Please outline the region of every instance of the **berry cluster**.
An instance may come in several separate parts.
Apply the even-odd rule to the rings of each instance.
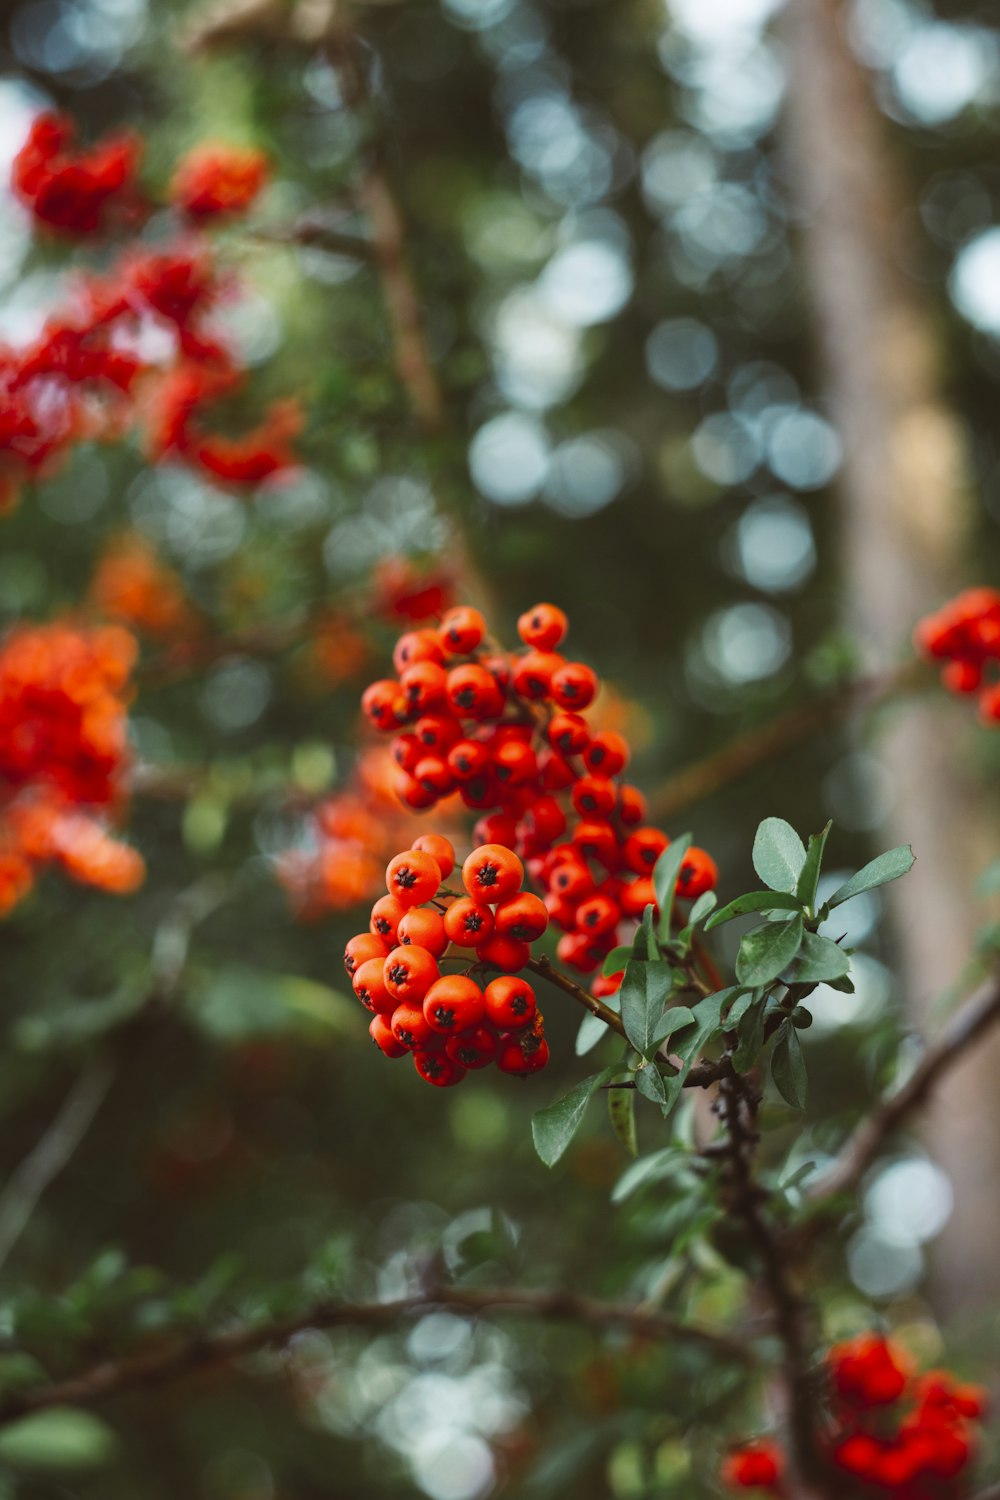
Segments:
[[[831,1349],[826,1357],[830,1406],[821,1433],[822,1452],[834,1471],[849,1477],[859,1496],[895,1495],[900,1500],[953,1500],[959,1493],[959,1482],[975,1454],[972,1426],[984,1414],[985,1394],[980,1387],[960,1383],[947,1371],[932,1371],[914,1378],[903,1350],[880,1335],[870,1332]],[[749,1444],[730,1454],[723,1467],[723,1480],[733,1488],[760,1488],[779,1495],[785,1465],[779,1446],[766,1440]]]
[[[137,533],[123,533],[110,539],[98,561],[90,583],[89,600],[102,619],[115,621],[149,637],[166,639],[191,636],[198,627],[197,616],[187,597],[180,577],[160,560],[148,541]]]
[[[68,624],[16,627],[0,645],[0,912],[6,913],[31,889],[36,868],[55,861],[75,880],[120,893],[133,891],[145,875],[143,863],[136,851],[116,840],[108,831],[109,820],[125,806],[123,778],[128,765],[126,695],[137,648],[133,637],[117,626],[83,630]]]
[[[569,624],[563,612],[552,604],[538,604],[517,622],[524,651],[507,656],[489,639],[483,615],[469,606],[448,609],[436,627],[409,631],[398,640],[393,659],[398,676],[371,683],[361,700],[368,720],[379,731],[392,735],[399,799],[411,809],[429,809],[454,796],[481,815],[474,832],[478,840],[516,850],[545,894],[544,909],[562,933],[557,950],[560,961],[583,973],[593,973],[619,941],[620,924],[637,919],[656,898],[652,876],[657,860],[670,841],[660,830],[645,824],[645,801],[638,789],[620,780],[631,756],[626,740],[616,732],[593,732],[583,714],[596,697],[600,683],[590,667],[559,654]],[[686,854],[677,882],[677,895],[694,898],[715,886],[718,871],[712,858],[694,847]],[[613,994],[620,979],[596,979],[594,994]]]
[[[979,714],[985,723],[1000,723],[1000,684],[994,667],[992,678],[988,677],[989,664],[1000,663],[1000,592],[983,587],[965,590],[936,613],[921,620],[915,634],[916,645],[924,656],[947,663],[942,670],[942,683],[951,692],[964,695],[978,694]]]
[[[170,249],[127,249],[106,277],[84,276],[67,305],[52,316],[36,340],[20,348],[0,346],[0,509],[13,507],[24,484],[51,471],[78,442],[117,438],[140,417],[149,418],[148,452],[154,461],[176,457],[233,486],[254,484],[295,464],[290,442],[303,422],[297,402],[274,402],[258,427],[236,439],[206,428],[202,413],[239,390],[244,375],[230,351],[212,330],[210,319],[227,291],[206,238],[191,231],[219,215],[247,208],[267,172],[259,153],[203,146],[182,160],[169,192],[182,214],[185,238]],[[82,153],[72,152],[72,125],[60,117],[45,115],[35,121],[13,167],[13,187],[40,223],[83,237],[113,225],[139,229],[153,206],[141,201],[133,179],[140,154],[132,138],[115,138]]]
[[[544,906],[537,896],[521,891],[523,865],[506,846],[488,844],[474,850],[462,865],[463,896],[442,888],[456,864],[452,844],[440,834],[417,837],[412,848],[396,855],[386,869],[387,894],[373,904],[369,931],[349,939],[344,963],[359,1001],[373,1014],[369,1030],[376,1045],[390,1059],[411,1053],[417,1073],[437,1088],[461,1083],[467,1072],[494,1064],[503,1072],[523,1076],[543,1069],[550,1057],[534,991],[517,973],[530,959],[530,943],[544,932],[548,922]],[[483,987],[474,975],[489,966],[503,971]],[[456,960],[465,971],[441,974],[440,964]]]

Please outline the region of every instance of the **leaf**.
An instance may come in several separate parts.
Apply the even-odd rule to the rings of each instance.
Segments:
[[[845,902],[856,895],[895,880],[909,872],[915,861],[911,846],[903,845],[886,852],[872,860],[840,886],[826,902],[825,906],[831,909]]]
[[[674,988],[674,969],[665,961],[637,962],[633,960],[627,964],[621,991],[621,1013],[626,1036],[635,1048],[645,1056],[656,1046],[656,1032],[666,1002]]]
[[[671,933],[671,920],[676,891],[676,883],[684,857],[691,845],[692,839],[690,832],[676,837],[659,857],[653,872],[653,882],[660,913],[658,931],[662,940],[669,940]]]
[[[771,1059],[771,1074],[778,1091],[789,1105],[800,1110],[805,1108],[807,1093],[807,1075],[805,1063],[797,1033],[789,1023],[785,1021],[779,1030]]]
[[[654,1039],[659,1045],[673,1033],[695,1022],[696,1018],[692,1010],[683,1006],[673,1006],[666,1010],[659,1024],[655,1030]]]
[[[610,1123],[616,1136],[630,1156],[637,1157],[637,1140],[635,1114],[635,1090],[630,1088],[613,1088],[608,1091],[608,1107]]]
[[[0,1433],[0,1462],[19,1468],[55,1471],[87,1470],[107,1466],[117,1453],[117,1438],[109,1426],[91,1413],[68,1407],[53,1407],[12,1423]]]
[[[769,818],[762,821],[757,830],[752,853],[754,869],[767,886],[775,890],[790,893],[796,893],[798,881],[806,861],[806,851],[799,836],[787,822],[779,818]]]
[[[784,923],[767,923],[754,929],[743,937],[738,954],[735,968],[737,980],[743,985],[755,988],[772,983],[791,962],[799,950],[803,935],[803,923],[800,915]]]
[[[577,1056],[584,1056],[596,1046],[608,1033],[608,1027],[601,1018],[592,1014],[586,1014],[580,1024],[575,1041],[575,1052]]]
[[[665,1083],[655,1063],[651,1062],[636,1070],[635,1077],[636,1090],[651,1102],[664,1106],[667,1102],[667,1092]]]
[[[765,1004],[762,996],[754,999],[751,1006],[741,1019],[738,1029],[738,1045],[731,1058],[734,1069],[739,1073],[747,1072],[756,1062],[764,1045]]]
[[[671,1049],[681,1061],[681,1067],[677,1074],[665,1080],[667,1099],[664,1109],[664,1114],[676,1103],[692,1066],[707,1044],[719,1031],[722,1012],[738,992],[735,987],[730,987],[704,998],[692,1011],[693,1025],[689,1022],[686,1028],[692,1032],[685,1040]]]
[[[654,906],[650,904],[645,907],[633,941],[632,958],[641,961],[655,961],[659,956],[659,951],[653,927],[654,914]]]
[[[829,982],[846,976],[850,969],[850,956],[844,949],[830,939],[807,931],[803,938],[795,968],[795,983],[808,983]]]
[[[718,898],[714,889],[702,893],[691,907],[688,918],[688,926],[693,928],[713,911],[718,903]]]
[[[767,891],[759,891],[746,894],[737,898],[721,909],[713,913],[706,924],[706,932],[738,916],[758,911],[799,911],[803,905],[796,895]]]
[[[634,953],[632,945],[614,947],[605,959],[602,968],[603,977],[609,977],[624,970],[626,964]]]
[[[537,1154],[545,1165],[551,1167],[562,1157],[580,1126],[593,1093],[619,1070],[621,1065],[615,1065],[582,1081],[555,1103],[535,1113],[532,1120],[532,1136]]]
[[[610,1200],[615,1203],[621,1202],[643,1185],[673,1175],[692,1164],[692,1154],[678,1147],[667,1147],[638,1160],[629,1167],[615,1185]]]
[[[815,910],[817,890],[826,843],[832,827],[832,821],[828,821],[823,830],[818,834],[810,836],[806,855],[806,859],[797,883],[796,893],[803,905],[811,911]]]

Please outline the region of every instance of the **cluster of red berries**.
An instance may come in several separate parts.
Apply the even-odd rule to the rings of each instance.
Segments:
[[[825,1362],[828,1378],[829,1408],[820,1437],[822,1453],[834,1472],[851,1477],[852,1492],[867,1498],[890,1494],[901,1500],[956,1500],[961,1480],[975,1453],[972,1425],[984,1415],[985,1394],[980,1387],[961,1383],[947,1371],[933,1371],[914,1378],[903,1350],[877,1333],[867,1333],[829,1350]],[[743,1446],[729,1455],[723,1467],[723,1480],[732,1488],[759,1488],[781,1496],[785,1462],[779,1446],[766,1439]]]
[[[456,865],[452,844],[440,834],[418,836],[412,848],[393,857],[386,870],[387,895],[374,902],[369,931],[350,938],[343,958],[356,996],[373,1015],[369,1034],[384,1055],[393,1059],[411,1053],[417,1073],[437,1088],[461,1083],[467,1072],[495,1064],[502,1072],[523,1076],[543,1069],[550,1056],[534,991],[518,974],[530,958],[530,943],[545,931],[548,914],[537,896],[521,891],[524,867],[511,849],[489,844],[473,850],[462,866],[463,896],[441,888]],[[466,967],[464,972],[441,974],[440,964],[453,958]],[[490,967],[503,971],[483,986],[474,974]]]
[[[920,622],[915,633],[916,646],[927,658],[945,662],[942,672],[942,683],[951,692],[964,695],[977,694],[980,715],[985,723],[1000,723],[1000,686],[995,666],[991,677],[987,675],[990,664],[1000,663],[1000,592],[983,587],[964,590],[940,610]]]
[[[232,485],[254,484],[295,464],[291,444],[303,421],[295,401],[274,402],[257,428],[236,438],[205,429],[203,412],[238,391],[244,376],[232,353],[213,332],[209,321],[228,288],[218,273],[208,240],[190,231],[215,217],[247,208],[267,173],[260,153],[205,145],[181,160],[169,194],[182,213],[187,236],[173,248],[128,250],[107,277],[83,277],[71,301],[49,320],[40,336],[24,348],[0,347],[0,508],[13,506],[24,483],[47,474],[78,442],[118,438],[140,416],[148,416],[150,458],[177,457]],[[39,116],[13,166],[13,187],[41,223],[84,237],[113,223],[138,228],[152,206],[142,204],[133,181],[139,153],[132,138],[114,138],[80,154],[72,151],[72,126],[60,117]],[[170,350],[163,358],[143,352],[153,348]]]
[[[448,609],[436,627],[409,631],[398,640],[393,659],[398,676],[370,684],[361,703],[374,728],[393,737],[392,750],[398,766],[397,795],[406,806],[427,810],[454,796],[482,814],[474,829],[477,840],[516,851],[545,893],[544,904],[550,920],[563,931],[557,949],[559,960],[583,973],[594,973],[618,942],[620,923],[638,918],[656,900],[652,872],[669,839],[658,829],[645,824],[646,803],[638,789],[620,780],[631,756],[626,740],[617,732],[593,732],[583,714],[598,693],[599,681],[590,666],[567,659],[558,651],[569,626],[564,612],[550,604],[539,604],[521,616],[517,628],[525,650],[508,656],[489,639],[483,615],[469,606]],[[692,898],[714,887],[719,871],[706,852],[692,847],[685,856],[677,882],[677,895]],[[613,994],[621,980],[618,976],[594,981],[595,994]]]
[[[19,626],[0,645],[0,913],[7,913],[31,888],[37,867],[53,861],[78,881],[121,893],[134,890],[145,875],[139,854],[110,835],[108,823],[122,811],[127,796],[123,778],[128,767],[127,706],[130,673],[138,650],[133,636],[119,627],[84,629],[59,622],[41,626]]]

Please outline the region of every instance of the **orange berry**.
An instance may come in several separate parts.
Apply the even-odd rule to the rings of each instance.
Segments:
[[[471,896],[478,901],[491,905],[506,901],[520,890],[523,877],[523,864],[514,852],[500,844],[490,843],[477,848],[464,862],[462,872],[463,883]]]

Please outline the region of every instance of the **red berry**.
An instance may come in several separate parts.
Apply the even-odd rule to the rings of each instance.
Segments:
[[[416,735],[410,732],[397,736],[392,742],[390,749],[395,762],[404,772],[412,772],[415,766],[423,754],[423,749]]]
[[[399,638],[393,653],[393,664],[396,671],[401,674],[406,668],[422,661],[428,661],[440,664],[444,662],[444,654],[435,632],[430,630],[419,630],[406,633]]]
[[[445,1053],[454,1062],[467,1069],[473,1070],[487,1067],[495,1060],[498,1048],[497,1037],[485,1026],[478,1026],[449,1037],[445,1044]]]
[[[413,842],[411,848],[431,855],[437,864],[443,881],[448,879],[455,867],[455,856],[454,849],[450,841],[440,834],[429,833],[418,836]]]
[[[498,782],[504,787],[517,787],[533,781],[537,773],[538,765],[534,751],[525,743],[513,740],[499,746],[494,752],[492,757],[494,774]]]
[[[658,906],[653,879],[647,876],[637,878],[623,889],[621,896],[621,905],[624,912],[633,917],[640,918],[648,905]]]
[[[487,1019],[500,1030],[513,1030],[526,1026],[533,1021],[537,1008],[536,996],[530,984],[524,979],[510,975],[501,975],[490,982],[483,993]]]
[[[413,769],[413,780],[426,792],[432,795],[435,801],[451,792],[454,787],[454,779],[446,761],[438,756],[424,756]]]
[[[490,905],[495,905],[508,899],[519,891],[523,878],[523,866],[519,858],[509,849],[498,843],[488,843],[474,850],[463,864],[462,876],[466,889],[473,898]]]
[[[371,932],[386,940],[386,951],[396,945],[397,939],[398,924],[406,909],[395,896],[384,896],[374,903],[371,914]]]
[[[627,741],[617,733],[606,731],[595,736],[583,753],[584,762],[589,772],[605,777],[612,777],[621,773],[628,764],[630,753]]]
[[[426,950],[436,958],[440,957],[447,947],[449,941],[442,916],[438,911],[425,907],[408,909],[400,920],[396,931],[400,945],[417,945]]]
[[[492,814],[478,820],[473,831],[478,846],[496,844],[502,845],[507,849],[513,849],[517,839],[517,825],[514,819],[504,814]]]
[[[548,723],[546,734],[550,744],[564,756],[575,755],[585,752],[590,739],[590,730],[586,722],[580,715],[570,712],[556,712]]]
[[[461,975],[450,975],[437,979],[424,997],[423,1006],[424,1017],[431,1029],[445,1035],[467,1030],[480,1024],[484,1018],[485,1008],[482,991],[471,978]]]
[[[519,696],[529,701],[540,701],[550,697],[553,675],[564,666],[564,659],[556,653],[530,651],[514,661],[511,679],[515,691]]]
[[[377,1047],[387,1057],[392,1059],[404,1056],[408,1048],[396,1040],[387,1017],[376,1013],[372,1018],[369,1028],[369,1033]]]
[[[478,610],[468,607],[457,607],[447,611],[442,620],[439,630],[439,638],[446,653],[451,656],[470,654],[478,648],[486,635],[486,622]]]
[[[369,932],[352,937],[346,945],[344,955],[344,965],[348,975],[352,976],[361,963],[374,958],[384,958],[390,949],[379,935]]]
[[[415,735],[424,752],[444,756],[461,737],[461,729],[457,720],[449,713],[427,714],[418,719],[414,727]]]
[[[416,1071],[427,1082],[438,1087],[450,1087],[458,1084],[464,1079],[466,1070],[447,1056],[445,1052],[416,1051],[413,1055]]]
[[[477,947],[477,957],[481,962],[508,972],[516,972],[525,966],[530,958],[530,949],[527,943],[507,936],[495,935]]]
[[[366,716],[374,727],[383,732],[390,732],[406,719],[406,701],[398,683],[393,679],[384,679],[372,683],[365,691],[362,697],[362,708]]]
[[[582,860],[570,858],[562,860],[552,873],[549,883],[551,892],[565,901],[575,902],[587,898],[594,892],[595,883],[590,871]]]
[[[669,846],[669,838],[658,829],[651,827],[639,828],[625,840],[622,851],[625,862],[629,869],[640,875],[647,875],[651,874],[661,853]]]
[[[576,910],[576,925],[578,930],[592,936],[597,936],[613,930],[617,925],[621,916],[621,910],[617,901],[599,891],[594,895],[581,903]]]
[[[404,908],[421,905],[435,896],[441,884],[440,867],[431,855],[419,850],[411,850],[398,854],[390,861],[386,871],[386,883],[389,893],[397,899]]]
[[[497,1058],[497,1067],[502,1071],[516,1076],[529,1074],[539,1071],[545,1067],[549,1060],[549,1048],[544,1038],[536,1037],[530,1033],[525,1033],[523,1038],[514,1038],[501,1045]]]
[[[401,675],[400,684],[410,713],[427,713],[440,707],[446,702],[447,674],[443,666],[435,662],[424,660],[407,667]]]
[[[686,898],[695,898],[714,888],[718,880],[718,867],[708,852],[693,846],[686,853],[681,865],[675,888],[678,896]]]
[[[513,938],[518,941],[530,943],[541,937],[548,925],[548,915],[543,901],[532,893],[522,892],[508,900],[498,905],[495,912],[496,933],[500,936]]]
[[[632,827],[642,823],[647,814],[647,805],[645,797],[634,787],[627,785],[622,785],[619,790],[618,817],[623,825]]]
[[[422,784],[406,772],[398,771],[393,781],[396,796],[403,805],[413,810],[425,810],[435,805],[439,799],[438,793]]]
[[[527,645],[542,651],[549,651],[560,644],[568,631],[568,619],[564,612],[556,606],[543,603],[535,606],[520,616],[517,625],[518,633],[522,641]]]
[[[419,1003],[431,985],[440,975],[434,955],[414,943],[394,948],[383,962],[383,971],[386,990],[396,1004],[403,1002]]]
[[[492,937],[495,924],[494,914],[489,907],[474,900],[469,896],[454,900],[444,913],[443,924],[448,940],[460,946],[475,947]]]
[[[435,1033],[426,1021],[421,1004],[404,1003],[397,1006],[391,1017],[391,1030],[397,1042],[409,1050],[420,1047],[425,1048],[440,1044]]]
[[[586,775],[578,779],[573,789],[572,798],[574,808],[582,817],[590,819],[603,819],[608,817],[615,808],[618,798],[617,788],[610,779],[592,775]]]
[[[490,764],[491,756],[486,746],[474,740],[462,739],[452,746],[448,753],[448,765],[455,779],[460,782],[466,782],[481,774]]]
[[[473,662],[450,669],[447,675],[447,698],[454,712],[463,718],[482,720],[499,716],[503,708],[503,695],[491,674],[483,667]]]
[[[588,706],[593,700],[597,692],[598,680],[595,673],[583,663],[567,663],[553,674],[551,681],[551,695],[554,701],[563,708],[578,711]]]
[[[387,989],[384,977],[384,959],[372,958],[359,965],[352,977],[352,986],[357,997],[367,1010],[383,1014],[391,1014],[395,1007],[396,1001]]]

